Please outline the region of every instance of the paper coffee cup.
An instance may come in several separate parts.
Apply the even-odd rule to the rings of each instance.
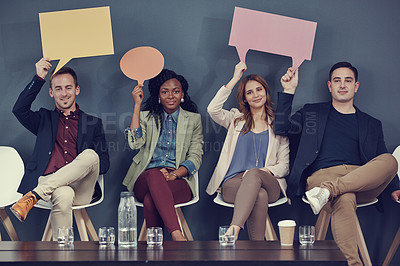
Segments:
[[[294,235],[295,229],[296,224],[294,220],[283,220],[279,222],[278,223],[280,237],[280,241],[282,246],[292,246],[293,244]]]

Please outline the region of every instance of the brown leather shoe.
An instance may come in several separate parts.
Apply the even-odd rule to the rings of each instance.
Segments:
[[[31,209],[38,201],[35,195],[34,195],[31,191],[26,194],[19,200],[10,208],[14,215],[22,222],[25,220],[28,213]]]

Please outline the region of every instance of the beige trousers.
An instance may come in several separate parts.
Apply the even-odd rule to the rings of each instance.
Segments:
[[[234,203],[234,212],[231,225],[241,226],[242,230],[247,219],[247,226],[249,238],[251,240],[264,240],[267,213],[268,209],[268,203],[274,202],[279,199],[280,193],[280,187],[276,177],[262,170],[256,169],[251,169],[243,173],[241,173],[230,179],[225,182],[222,187],[222,195],[225,202]]]
[[[58,228],[72,226],[72,205],[84,205],[90,203],[93,195],[94,189],[99,173],[99,158],[96,152],[91,149],[87,149],[82,152],[70,163],[51,174],[39,177],[38,186],[33,189],[44,201],[52,200],[51,221],[53,240],[57,241],[57,232]]]
[[[325,211],[332,213],[331,220],[331,227],[333,236],[335,241],[347,260],[349,265],[363,265],[358,254],[357,240],[356,213],[356,204],[369,202],[378,196],[383,191],[393,178],[397,172],[397,161],[391,154],[386,153],[374,158],[363,166],[345,165],[340,165],[319,170],[313,173],[307,180],[307,191],[316,186],[326,188],[330,191],[330,201],[323,207]]]

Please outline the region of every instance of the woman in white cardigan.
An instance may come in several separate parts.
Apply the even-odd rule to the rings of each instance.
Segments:
[[[207,187],[207,193],[211,195],[221,188],[224,201],[234,204],[234,213],[231,223],[230,230],[235,229],[235,239],[237,239],[240,229],[243,229],[246,221],[250,240],[264,240],[268,203],[274,202],[282,196],[285,196],[286,182],[284,178],[289,172],[289,144],[287,138],[274,135],[272,125],[274,117],[269,88],[264,79],[257,75],[250,75],[243,78],[238,87],[237,97],[240,110],[233,108],[229,111],[223,109],[223,105],[247,68],[244,62],[240,62],[236,65],[233,77],[226,85],[221,87],[208,106],[207,110],[213,120],[228,130],[226,138],[215,170]]]

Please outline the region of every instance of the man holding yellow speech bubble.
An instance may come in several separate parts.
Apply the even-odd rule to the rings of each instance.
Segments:
[[[32,80],[21,93],[14,106],[13,112],[22,125],[37,136],[34,150],[31,159],[27,165],[25,174],[17,191],[26,194],[10,208],[20,221],[24,221],[31,208],[41,199],[45,201],[52,200],[51,222],[54,238],[56,241],[58,228],[72,226],[72,205],[82,205],[90,203],[95,191],[95,185],[99,174],[105,174],[109,167],[109,158],[105,136],[101,119],[87,114],[82,111],[76,102],[76,97],[80,92],[76,74],[72,69],[64,66],[57,72],[50,76],[50,85],[49,94],[55,101],[56,108],[52,111],[41,107],[39,111],[32,111],[31,106],[45,82],[45,78],[52,66],[48,58],[43,58],[36,63],[36,74]]]

